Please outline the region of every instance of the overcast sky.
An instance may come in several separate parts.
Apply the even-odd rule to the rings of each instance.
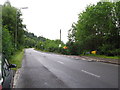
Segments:
[[[67,40],[68,30],[70,29],[73,22],[77,22],[78,18],[78,14],[84,10],[88,6],[86,5],[95,4],[100,0],[8,0],[10,1],[12,6],[14,6],[18,8],[24,7],[28,7],[28,9],[23,9],[21,10],[23,15],[22,17],[23,19],[23,23],[27,25],[27,27],[28,31],[33,33],[38,36],[42,36],[47,38],[55,40],[60,38],[59,32],[61,28],[62,32],[62,41],[67,42]],[[7,0],[0,0],[0,4],[2,4]]]

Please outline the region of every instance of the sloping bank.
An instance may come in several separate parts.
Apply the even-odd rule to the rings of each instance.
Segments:
[[[21,68],[22,61],[24,54],[24,49],[20,51],[15,52],[17,53],[11,57],[10,62],[10,63],[15,64],[16,64],[17,67],[14,69],[12,70],[16,70],[15,71],[20,68]]]

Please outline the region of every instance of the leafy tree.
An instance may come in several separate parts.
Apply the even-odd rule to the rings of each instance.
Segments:
[[[9,32],[9,30],[5,27],[3,27],[2,36],[2,44],[3,48],[2,49],[4,50],[2,50],[5,55],[7,59],[9,59],[11,55],[12,55],[14,50],[13,47],[12,42],[12,38]]]
[[[2,5],[2,27],[3,25],[2,32],[3,33],[2,36],[3,36],[2,43],[3,48],[2,48],[5,55],[8,59],[12,56],[11,55],[16,51],[14,50],[21,50],[23,46],[24,38],[24,33],[25,25],[22,24],[22,19],[19,17],[22,15],[20,11],[21,10],[19,10],[16,8],[12,6],[11,5],[9,1],[8,1],[3,4],[5,5]],[[17,39],[16,37],[17,35]]]
[[[11,35],[12,39],[12,43],[15,47],[16,44],[18,46],[13,48],[15,49],[19,49],[19,46],[21,46],[23,42],[24,39],[23,38],[24,33],[23,32],[25,27],[26,26],[22,24],[22,19],[19,17],[22,15],[20,11],[21,10],[19,10],[16,8],[12,6],[11,5],[9,1],[7,1],[7,3],[6,1],[2,7],[2,21],[3,19],[2,23],[4,27],[5,25],[9,31],[9,32]]]
[[[32,48],[33,46],[34,48],[36,44],[35,40],[28,37],[26,37],[24,42],[24,46],[27,47]]]
[[[71,47],[71,49],[69,48],[71,52],[71,53],[75,52],[75,54],[84,52],[85,51],[98,50],[100,54],[111,55],[115,55],[116,51],[118,51],[120,45],[119,44],[118,39],[120,39],[119,18],[119,10],[120,6],[119,2],[114,3],[110,2],[98,2],[97,5],[89,5],[86,9],[86,10],[79,14],[79,19],[77,23],[71,26],[73,27],[69,30],[68,36],[69,40],[69,46],[71,46]],[[72,47],[73,46],[75,46],[80,48],[76,51],[78,52],[71,50],[76,47]]]

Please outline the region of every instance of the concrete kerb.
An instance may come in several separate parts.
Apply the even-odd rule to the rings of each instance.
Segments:
[[[90,62],[100,62],[107,63],[120,65],[120,64],[117,60],[116,62],[113,60],[114,61],[110,60],[106,60],[98,58],[99,59],[89,57],[87,56],[80,56],[68,55],[63,55],[65,56],[76,59],[79,60],[77,59],[82,60],[88,60]]]
[[[13,82],[13,88],[15,88],[17,81],[18,80],[20,76],[20,71],[21,73],[20,69],[18,69],[15,74]]]
[[[106,63],[115,64],[120,65],[120,64],[117,60],[116,62],[111,60],[105,60],[101,59],[103,60],[99,59],[95,59],[90,57],[85,56],[81,56],[79,57],[86,58],[86,60],[89,59],[93,59],[93,61],[101,62]]]

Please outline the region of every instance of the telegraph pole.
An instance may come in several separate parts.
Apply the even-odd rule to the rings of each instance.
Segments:
[[[60,30],[60,42],[61,40],[61,28]]]
[[[61,47],[61,28],[60,31],[60,42],[59,47]]]
[[[17,39],[18,37],[17,36],[19,27],[18,26],[18,17],[19,19],[18,14],[20,10],[21,12],[21,9],[28,9],[28,7],[22,7],[16,10],[16,26],[15,39],[15,47],[17,50]]]

